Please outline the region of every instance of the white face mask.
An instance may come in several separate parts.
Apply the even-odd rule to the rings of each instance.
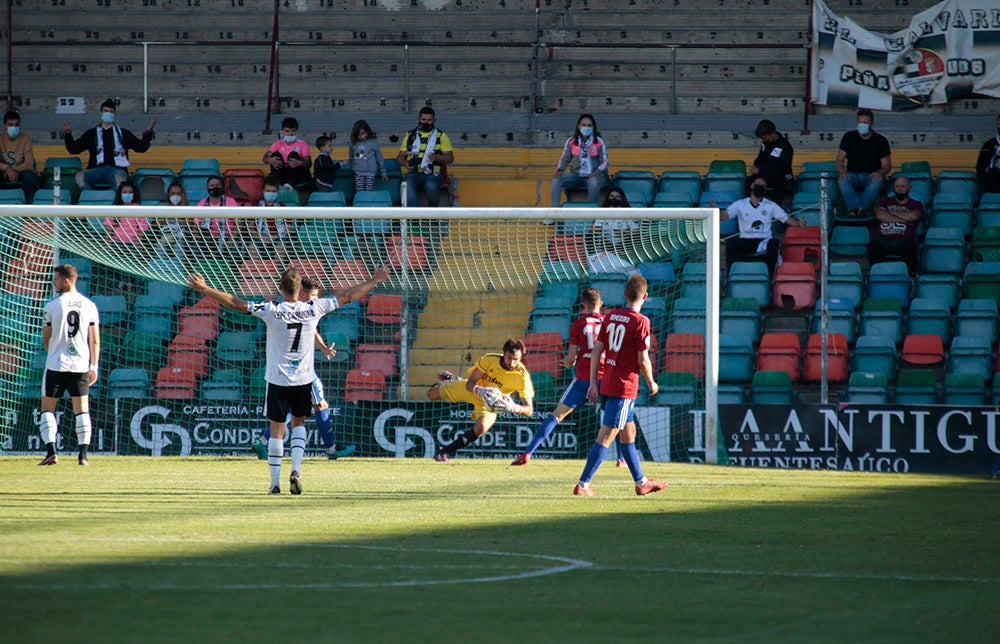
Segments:
[[[134,197],[134,193],[129,193],[123,192],[121,194],[121,198],[124,204],[132,204]]]
[[[290,144],[295,142],[297,140],[297,136],[296,135],[292,135],[290,136],[284,136],[283,139],[285,142]]]
[[[172,205],[176,205],[175,206],[180,204],[182,200],[182,196],[177,194],[174,194],[169,196],[169,201]]]
[[[278,192],[273,192],[267,191],[263,193],[263,198],[265,202],[270,203],[275,202],[278,197]]]
[[[19,126],[9,126],[5,129],[7,133],[10,138],[14,138],[18,136],[20,132]]]

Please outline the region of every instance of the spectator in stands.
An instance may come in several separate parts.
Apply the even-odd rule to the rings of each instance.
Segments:
[[[145,232],[149,230],[149,223],[146,217],[108,217],[103,220],[103,224],[109,231],[109,241],[114,242],[135,243],[141,240]],[[116,190],[114,205],[135,206],[141,205],[141,196],[135,185],[129,180],[120,184]]]
[[[596,127],[596,121],[593,115],[584,113],[579,116],[574,133],[566,142],[552,181],[551,204],[553,208],[558,207],[565,189],[587,188],[589,202],[597,202],[602,188],[607,183],[608,163],[607,148]],[[563,175],[566,168],[570,168],[570,173]]]
[[[212,241],[212,244],[200,244],[206,248],[213,245],[220,250],[228,248],[237,248],[240,244],[237,221],[228,217],[222,216],[218,217],[195,218],[191,222],[199,228],[201,241]],[[198,207],[238,207],[238,201],[224,194],[222,177],[212,174],[207,180],[206,186],[208,195],[198,203]]]
[[[3,181],[13,184],[20,184],[25,197],[25,203],[32,203],[33,197],[37,187],[37,175],[35,171],[35,163],[32,140],[28,135],[20,131],[20,114],[15,111],[8,111],[3,118],[4,130],[0,135],[0,177]]]
[[[262,217],[257,220],[253,237],[254,243],[251,249],[251,255],[256,259],[277,259],[285,266],[288,262],[288,257],[285,249],[289,240],[289,227],[286,219],[274,217]],[[258,205],[262,207],[283,207],[286,205],[278,201],[278,193],[280,186],[277,177],[272,176],[265,179],[263,187],[263,198]]]
[[[156,257],[163,259],[176,259],[181,261],[187,269],[186,239],[189,233],[189,225],[193,225],[190,219],[185,219],[166,219],[160,228],[159,235],[154,247]],[[174,181],[168,187],[166,192],[168,205],[172,207],[189,206],[187,194],[183,184],[178,181]]]
[[[603,239],[605,247],[614,249],[616,252],[627,249],[627,240],[639,232],[639,226],[634,220],[600,219],[595,221],[592,230],[595,236]],[[623,189],[616,187],[612,187],[607,194],[603,208],[630,208],[631,206]]]
[[[772,277],[779,259],[780,241],[773,236],[772,223],[776,220],[784,223],[791,219],[800,227],[806,227],[806,220],[791,217],[777,204],[766,198],[767,184],[763,177],[759,176],[752,181],[750,196],[734,202],[720,212],[722,220],[737,218],[739,227],[739,234],[726,239],[726,260],[728,264],[738,261],[759,261],[762,257]]]
[[[116,115],[116,103],[112,98],[101,103],[101,124],[84,132],[78,140],[73,138],[70,123],[64,122],[64,142],[66,150],[71,154],[79,154],[85,151],[89,152],[88,168],[76,174],[76,182],[82,189],[91,189],[96,184],[107,185],[115,188],[128,179],[128,168],[130,164],[128,150],[143,153],[149,149],[157,120],[154,116],[140,139],[131,132],[114,124]]]
[[[310,180],[311,155],[308,145],[303,139],[298,138],[298,121],[291,117],[287,117],[282,120],[281,131],[281,137],[270,146],[263,156],[262,162],[270,167],[271,175],[275,175],[279,180],[280,184],[291,188],[300,189],[306,187]]]
[[[374,132],[365,120],[357,120],[353,126],[350,137],[348,160],[348,166],[354,171],[354,184],[356,192],[373,191],[376,172],[385,182],[388,177],[381,149],[378,143]]]
[[[418,126],[404,135],[397,158],[401,166],[407,167],[408,171],[404,179],[406,186],[406,205],[411,206],[418,206],[418,190],[423,189],[427,197],[429,207],[438,207],[440,203],[440,195],[447,176],[447,166],[455,162],[451,141],[447,134],[436,127],[436,116],[433,108],[426,106],[420,109],[418,117]]]
[[[873,130],[874,113],[868,109],[862,109],[857,112],[857,128],[842,135],[836,162],[839,179],[838,183],[845,206],[853,216],[859,216],[862,210],[868,209],[875,200],[892,168],[890,147],[887,139]]]
[[[1000,115],[997,115],[997,136],[991,138],[984,143],[980,150],[976,166],[976,171],[980,192],[986,192],[993,193],[1000,192]]]
[[[768,192],[767,197],[779,205],[783,204],[786,196],[791,190],[794,177],[792,170],[793,149],[787,138],[777,131],[775,123],[768,119],[763,119],[758,124],[755,130],[755,135],[761,142],[760,150],[755,160],[749,169],[749,184],[757,176],[763,177],[768,185]]]
[[[318,192],[332,192],[334,187],[334,182],[338,169],[342,166],[339,162],[332,160],[331,155],[333,148],[332,138],[326,135],[322,135],[316,139],[316,146],[319,152],[313,164],[314,190]]]
[[[919,265],[920,248],[917,237],[917,229],[925,211],[922,202],[910,198],[911,180],[904,176],[897,176],[893,183],[893,194],[879,200],[875,209],[876,226],[875,235],[867,247],[870,264],[899,259],[905,262],[911,274],[915,274]]]

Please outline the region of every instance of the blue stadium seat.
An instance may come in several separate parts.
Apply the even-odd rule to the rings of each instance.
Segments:
[[[863,335],[858,337],[851,358],[851,367],[852,371],[884,374],[889,381],[895,380],[898,356],[895,340],[889,336],[867,336]]]
[[[11,188],[9,189],[0,189],[0,204],[11,205],[25,205],[25,198],[23,190],[19,188]]]
[[[908,313],[906,325],[906,335],[916,334],[935,335],[941,336],[943,342],[950,342],[952,317],[949,303],[944,299],[932,297],[917,297],[911,303]]]
[[[985,338],[996,344],[998,329],[998,306],[996,301],[991,299],[962,299],[959,303],[954,322],[954,336],[975,336]]]
[[[648,206],[653,200],[654,195],[657,191],[656,178],[652,172],[646,171],[617,171],[614,176],[612,186],[617,187],[625,191],[628,201],[633,207]]]
[[[566,302],[572,308],[579,296],[580,291],[580,287],[576,281],[552,281],[550,282],[542,282],[539,286],[538,297],[554,298]]]
[[[675,284],[676,279],[673,262],[669,261],[649,262],[645,262],[638,265],[637,269],[647,280],[650,290],[661,293]]]
[[[755,344],[759,342],[761,334],[760,306],[753,298],[740,298],[728,297],[722,300],[720,308],[720,334],[733,334],[746,336]]]
[[[869,298],[863,303],[859,326],[859,335],[866,336],[881,336],[890,338],[898,345],[903,339],[903,311],[900,302],[893,298]]]
[[[955,336],[952,340],[948,354],[947,369],[948,373],[967,373],[978,374],[984,383],[990,381],[993,376],[995,356],[991,346],[990,338],[979,337]]]
[[[259,353],[254,332],[242,331],[225,331],[219,334],[214,354],[220,360],[225,363],[248,365],[257,363],[259,359]]]
[[[328,207],[346,207],[346,197],[342,192],[334,191],[328,192],[314,192],[310,194],[307,205],[311,206]]]
[[[127,368],[119,367],[112,370],[108,378],[108,396],[112,398],[144,398],[149,396],[149,375],[146,369],[140,368]]]
[[[92,295],[91,299],[97,307],[100,317],[100,322],[102,326],[106,325],[110,326],[122,324],[128,321],[128,309],[125,297],[121,295]]]
[[[701,193],[702,177],[699,172],[689,171],[666,171],[661,174],[659,179],[658,192],[662,193],[677,192],[687,193],[696,202]]]
[[[669,333],[697,333],[704,334],[706,327],[706,309],[704,299],[690,298],[678,298],[674,302],[669,321]]]
[[[745,382],[751,380],[754,369],[755,354],[750,337],[744,335],[720,334],[718,339],[719,343],[719,382]]]
[[[827,333],[834,333],[843,334],[848,344],[853,345],[856,338],[856,324],[854,303],[850,300],[831,299],[827,301],[827,312],[828,316]],[[821,333],[822,313],[822,301],[817,301],[812,322],[812,333]]]
[[[949,309],[956,308],[960,292],[958,275],[946,274],[923,273],[918,275],[916,281],[916,297],[939,299],[947,303]]]
[[[657,380],[659,391],[653,399],[654,403],[660,405],[695,405],[698,398],[698,381],[692,373],[672,373],[666,372],[658,375]]]
[[[911,298],[912,284],[908,269],[905,263],[900,261],[884,262],[871,266],[868,277],[868,294],[870,298],[882,299],[887,298],[897,300],[903,308],[908,307]]]
[[[764,262],[748,262],[738,261],[730,265],[728,279],[728,294],[732,297],[753,299],[761,308],[770,306],[772,297],[771,280],[767,266]]]
[[[938,174],[936,190],[937,194],[958,194],[969,198],[970,202],[974,203],[978,201],[978,181],[975,173],[970,171],[942,171]]]
[[[860,264],[856,262],[834,262],[829,265],[827,284],[827,291],[829,298],[844,301],[850,301],[855,308],[859,307],[863,299],[863,288],[864,282],[862,270]]]
[[[624,306],[625,301],[624,289],[629,277],[627,274],[610,273],[597,275],[589,281],[588,286],[598,289],[601,293],[604,304],[608,307],[617,307]]]
[[[832,254],[843,256],[856,256],[867,255],[867,250],[870,239],[870,233],[866,227],[845,225],[838,225],[833,228],[829,243],[829,249]]]
[[[965,267],[965,241],[963,231],[957,228],[949,228],[936,227],[928,229],[921,247],[921,273],[940,273],[961,274]]]

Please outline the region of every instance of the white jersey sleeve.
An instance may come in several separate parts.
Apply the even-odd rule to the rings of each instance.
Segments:
[[[76,373],[86,373],[91,366],[90,327],[99,328],[99,315],[96,305],[82,294],[74,292],[61,294],[46,305],[44,315],[45,325],[51,327],[46,366],[47,370]]]

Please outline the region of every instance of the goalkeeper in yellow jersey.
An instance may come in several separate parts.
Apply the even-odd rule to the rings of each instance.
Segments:
[[[427,392],[427,398],[433,401],[465,402],[476,406],[473,413],[474,427],[459,436],[449,444],[438,449],[434,457],[438,462],[448,462],[456,451],[474,442],[494,425],[498,413],[505,412],[532,417],[534,390],[530,374],[522,362],[526,345],[520,340],[511,338],[504,343],[502,354],[491,353],[483,355],[469,371],[466,378],[460,378],[445,370],[438,374],[439,383],[432,386]],[[511,395],[516,392],[520,396],[521,404],[515,402]]]

